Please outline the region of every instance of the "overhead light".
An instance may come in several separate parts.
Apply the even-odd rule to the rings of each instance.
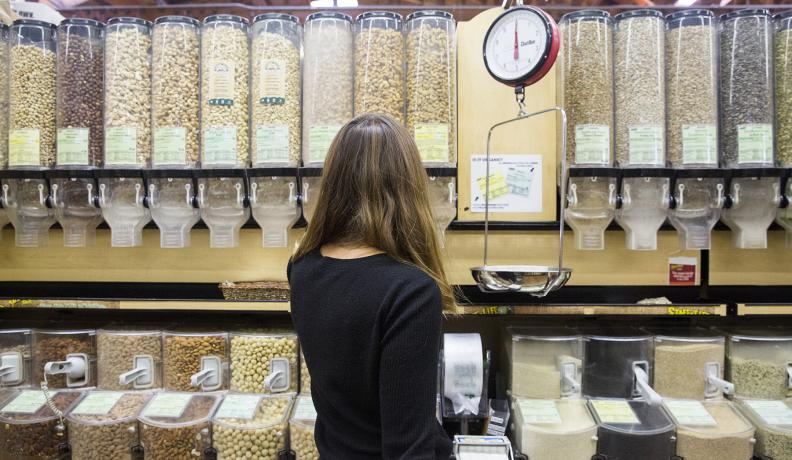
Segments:
[[[677,0],[675,4],[677,6],[687,7],[691,6],[696,3],[697,0]]]
[[[337,0],[336,2],[338,7],[357,7],[358,5],[358,1],[356,0]]]
[[[313,8],[333,7],[335,5],[334,4],[333,0],[312,0],[309,5]]]

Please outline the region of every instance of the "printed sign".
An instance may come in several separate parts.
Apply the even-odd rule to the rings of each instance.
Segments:
[[[500,155],[490,157],[489,212],[514,213],[537,213],[542,212],[542,155]],[[471,212],[485,213],[486,182],[486,155],[471,155],[471,181],[470,185],[471,195]]]

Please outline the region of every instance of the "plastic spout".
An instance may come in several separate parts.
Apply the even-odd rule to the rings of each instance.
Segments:
[[[220,388],[222,375],[221,362],[220,358],[212,356],[205,356],[201,358],[201,370],[190,377],[191,386],[200,388],[205,391],[211,391]]]
[[[139,230],[132,226],[127,225],[111,227],[111,246],[120,248],[125,247],[137,247],[142,245],[142,230]]]
[[[288,243],[288,228],[280,226],[273,225],[271,226],[262,226],[262,246],[266,248],[278,248],[287,247]]]
[[[133,365],[136,367],[131,371],[124,373],[119,376],[119,385],[126,386],[132,384],[135,389],[149,388],[153,383],[152,373],[153,365],[153,358],[150,356],[135,356],[133,359]]]
[[[239,228],[235,226],[227,226],[225,225],[221,226],[215,225],[210,227],[210,248],[236,248],[239,244]]]
[[[190,235],[191,231],[191,227],[176,227],[172,228],[166,227],[160,227],[160,244],[161,248],[188,248],[191,244],[191,240]]]
[[[87,222],[83,224],[74,223],[65,225],[63,229],[63,243],[65,247],[78,248],[85,247],[94,243],[96,235],[96,228],[89,228]]]
[[[86,385],[88,381],[88,354],[76,353],[67,355],[67,359],[63,361],[55,361],[46,363],[44,369],[44,373],[48,375],[54,375],[65,374],[67,381],[67,387],[81,387]]]
[[[23,222],[19,227],[15,226],[15,245],[18,247],[26,247],[28,248],[43,247],[47,246],[49,241],[49,228],[52,224],[46,225],[46,227],[39,225],[44,222]]]

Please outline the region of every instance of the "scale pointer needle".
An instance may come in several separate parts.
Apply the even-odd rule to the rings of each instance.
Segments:
[[[518,30],[517,21],[515,21],[514,36],[514,51],[513,55],[515,61],[519,59],[519,49]]]

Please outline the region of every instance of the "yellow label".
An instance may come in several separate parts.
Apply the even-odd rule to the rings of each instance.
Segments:
[[[596,411],[599,418],[603,423],[616,424],[636,424],[640,423],[632,408],[625,400],[591,400],[593,406]]]
[[[491,201],[499,197],[507,195],[509,191],[506,178],[501,172],[498,172],[490,174],[489,195],[489,200]],[[486,177],[478,177],[477,182],[481,195],[486,197]]]
[[[24,128],[22,129],[14,129],[9,132],[9,166],[13,167],[18,166],[40,166],[40,136],[38,128]]]
[[[282,105],[285,103],[286,81],[286,62],[281,59],[263,59],[260,65],[260,75],[259,102],[264,105]]]
[[[209,86],[208,97],[210,105],[233,105],[235,94],[235,62],[228,60],[222,60],[216,59],[211,62],[209,69]]]
[[[154,133],[154,149],[153,162],[155,166],[174,165],[185,165],[186,161],[186,129],[181,127],[162,127],[156,129]]]
[[[59,166],[68,165],[88,166],[89,162],[89,128],[60,128],[57,133],[57,163]]]
[[[133,165],[137,164],[137,140],[135,127],[109,127],[105,129],[105,163],[108,166],[121,165]]]
[[[332,142],[342,125],[319,125],[310,127],[308,139],[309,145],[309,163],[323,163],[327,155],[330,146]]]
[[[416,123],[414,130],[414,138],[423,161],[428,162],[449,162],[449,129],[448,124],[440,123]]]

